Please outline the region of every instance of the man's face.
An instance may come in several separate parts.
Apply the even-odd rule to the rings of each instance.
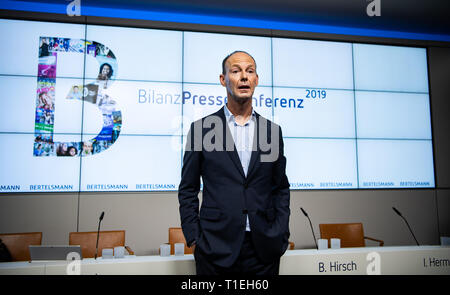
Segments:
[[[255,88],[258,84],[258,76],[256,72],[256,66],[253,58],[246,54],[241,52],[237,52],[228,58],[225,64],[225,75],[221,74],[220,79],[221,84],[226,87],[228,96],[235,100],[237,102],[242,103],[252,98]]]

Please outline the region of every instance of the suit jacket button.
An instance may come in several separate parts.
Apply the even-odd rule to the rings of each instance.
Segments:
[[[244,183],[244,188],[247,189],[248,188],[248,184],[246,183]]]

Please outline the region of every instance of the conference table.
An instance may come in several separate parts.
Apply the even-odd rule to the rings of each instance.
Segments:
[[[388,247],[373,247],[329,249],[322,250],[310,249],[289,250],[281,257],[280,268],[280,275],[419,275],[450,275],[450,247],[438,246],[390,246]],[[98,259],[89,258],[80,260],[68,261],[44,261],[22,262],[10,262],[0,263],[0,275],[63,275],[70,274],[93,275],[195,275],[195,267],[194,256],[190,255],[161,257],[157,256],[125,256],[124,258]]]

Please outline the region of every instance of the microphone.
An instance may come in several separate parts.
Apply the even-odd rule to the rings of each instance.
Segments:
[[[97,236],[96,246],[95,259],[97,258],[98,252],[98,247],[99,235],[101,222],[103,219],[105,214],[104,211],[103,211],[100,216],[99,219],[98,229]]]
[[[300,208],[301,210],[305,216],[306,217],[308,218],[310,225],[314,240],[316,247],[317,251],[318,249],[318,247],[316,239],[313,228],[311,221],[308,215],[305,210],[301,207]]]
[[[398,215],[404,220],[408,227],[410,232],[412,235],[417,245],[418,247],[419,245],[419,244],[413,232],[406,219],[407,218],[404,218],[402,214],[394,207],[391,208],[395,211],[395,213]]]

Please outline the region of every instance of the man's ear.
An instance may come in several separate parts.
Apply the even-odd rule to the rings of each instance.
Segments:
[[[226,87],[226,83],[225,76],[226,75],[220,74],[220,82],[222,86]]]

